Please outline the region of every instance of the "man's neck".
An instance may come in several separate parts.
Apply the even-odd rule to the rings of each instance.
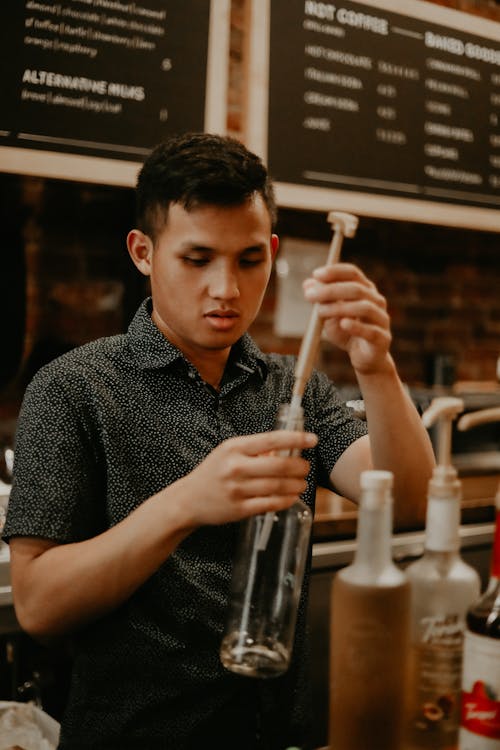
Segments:
[[[223,365],[216,363],[207,363],[205,360],[202,365],[197,365],[194,363],[203,380],[217,391],[219,391],[227,359],[227,356]]]
[[[168,341],[178,348],[182,352],[184,356],[197,370],[204,381],[218,391],[231,350],[230,346],[220,349],[204,349],[200,351],[195,348],[191,348],[179,343],[176,338],[162,323],[158,318],[153,307],[152,316],[152,320]]]
[[[212,352],[204,352],[203,355],[199,356],[192,352],[183,352],[185,356],[197,370],[204,382],[205,382],[213,388],[218,391],[223,377],[224,371],[230,354],[231,348],[221,350],[215,350]]]

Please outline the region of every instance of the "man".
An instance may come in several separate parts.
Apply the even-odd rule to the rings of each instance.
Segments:
[[[26,393],[16,439],[14,481],[5,533],[10,542],[15,607],[21,626],[38,639],[71,634],[75,652],[71,692],[62,726],[60,750],[191,749],[205,744],[224,750],[310,748],[303,611],[299,617],[293,663],[287,674],[273,680],[253,680],[225,671],[219,659],[238,524],[246,516],[287,508],[300,496],[312,506],[316,484],[330,485],[347,497],[359,497],[359,472],[373,466],[394,471],[396,496],[402,509],[421,504],[434,460],[427,434],[401,383],[389,352],[390,327],[384,298],[358,268],[347,263],[319,269],[304,283],[307,300],[320,303],[326,337],[348,351],[365,401],[368,426],[351,415],[324,374],[313,373],[304,396],[306,433],[272,430],[279,404],[289,402],[293,383],[293,358],[261,353],[246,332],[259,310],[279,241],[272,232],[275,209],[272,187],[262,162],[235,140],[204,134],[186,134],[156,148],[141,169],[137,190],[138,222],[127,238],[129,254],[140,272],[151,278],[151,297],[139,309],[126,334],[96,341],[66,354],[39,371]],[[277,455],[285,448],[303,452],[302,456]]]

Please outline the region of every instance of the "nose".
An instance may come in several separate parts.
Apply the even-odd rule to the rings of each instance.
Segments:
[[[237,274],[234,269],[227,264],[219,264],[213,271],[210,279],[209,288],[209,293],[211,297],[215,299],[230,300],[239,296],[239,287]]]

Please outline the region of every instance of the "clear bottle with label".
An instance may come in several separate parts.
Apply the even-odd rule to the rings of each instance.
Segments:
[[[496,497],[496,518],[490,578],[485,593],[472,604],[467,613],[463,663],[461,724],[459,736],[459,750],[500,750],[500,485]],[[462,418],[464,426],[459,428],[466,429],[470,426],[500,420],[500,407],[466,415]]]
[[[353,563],[337,572],[332,585],[330,656],[330,709],[329,746],[335,750],[400,750],[404,715],[404,702],[410,627],[410,590],[406,574],[393,563],[391,555],[393,473],[385,471],[364,471],[361,476],[361,498],[358,513],[357,546]]]
[[[451,443],[452,421],[463,409],[463,403],[459,398],[435,398],[423,416],[423,422],[428,428],[437,422],[438,435],[437,464],[429,484],[426,524],[425,550],[422,558],[411,564],[406,570],[411,586],[411,607],[412,623],[410,673],[408,693],[408,715],[406,743],[407,750],[447,750],[456,747],[460,720],[460,701],[463,642],[467,609],[480,593],[480,580],[476,571],[461,559],[459,536],[461,500],[461,484],[451,463]]]
[[[305,503],[298,501],[288,509],[279,512],[253,516],[242,523],[240,540],[234,563],[229,608],[220,654],[221,662],[228,670],[251,677],[273,677],[285,672],[290,662],[293,646],[298,608],[309,547],[313,513]],[[275,429],[303,430],[303,412],[301,406],[285,404],[281,407]]]

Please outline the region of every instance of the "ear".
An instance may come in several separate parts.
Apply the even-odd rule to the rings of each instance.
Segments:
[[[271,238],[271,247],[272,259],[274,260],[278,250],[279,246],[279,239],[278,235],[272,233]]]
[[[151,274],[151,260],[153,252],[153,243],[149,236],[137,229],[132,229],[127,236],[127,246],[129,254],[134,264],[143,275],[148,276]]]

